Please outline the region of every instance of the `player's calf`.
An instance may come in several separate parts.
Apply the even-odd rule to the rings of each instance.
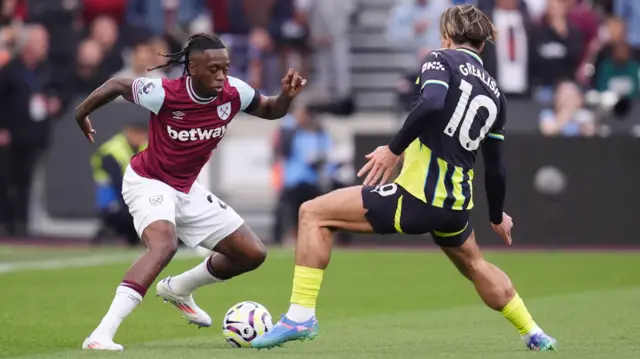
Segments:
[[[260,240],[250,228],[245,223],[242,226],[215,245],[212,249],[220,255],[210,256],[209,269],[218,278],[225,280],[256,269],[262,265],[266,259],[267,253],[266,248]]]
[[[464,276],[472,281],[479,295],[487,306],[501,313],[518,331],[522,339],[530,350],[541,351],[555,350],[555,339],[545,334],[537,325],[513,286],[508,276],[501,270],[492,264],[485,261],[476,243],[473,232],[467,241],[458,247],[442,247],[443,250]]]
[[[175,277],[168,277],[159,282],[157,286],[157,294],[166,301],[176,306],[191,323],[207,327],[211,325],[211,319],[208,314],[198,307],[193,299],[192,292],[202,286],[227,280],[239,275],[253,270],[259,267],[266,259],[266,249],[247,225],[243,225],[218,243],[211,243],[207,241],[200,244],[205,248],[215,250],[217,253],[209,257],[199,265]]]
[[[242,274],[256,269],[266,260],[267,250],[250,228],[243,224],[242,226],[218,243],[209,243],[206,241],[200,244],[205,248],[214,250],[217,253],[207,258],[204,262],[188,271],[172,278],[171,284],[174,292],[178,294],[188,295],[198,288],[205,285],[227,280]]]
[[[301,207],[299,213],[299,233],[296,245],[296,255],[293,285],[289,310],[275,326],[271,331],[255,339],[252,343],[253,348],[269,348],[281,345],[288,341],[312,339],[318,335],[318,323],[315,313],[317,299],[323,279],[324,269],[328,266],[332,245],[332,230],[337,229],[361,233],[371,233],[373,229],[365,217],[366,210],[364,207],[361,192],[361,185],[337,190],[304,203]]]
[[[146,227],[142,235],[146,250],[138,260],[131,266],[118,287],[110,308],[98,326],[86,340],[83,344],[83,349],[98,350],[122,350],[122,346],[112,341],[121,323],[135,308],[142,300],[146,293],[147,289],[175,254],[177,250],[177,239],[175,235],[175,229],[172,223],[167,221],[156,221]]]

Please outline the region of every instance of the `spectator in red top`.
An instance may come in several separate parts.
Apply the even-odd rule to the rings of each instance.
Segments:
[[[597,40],[599,25],[599,20],[597,15],[588,2],[584,0],[568,0],[569,9],[568,18],[570,23],[578,28],[582,35],[582,41],[583,49],[580,66],[576,75],[579,82],[584,85],[590,80],[586,75],[585,66],[588,61],[590,51]]]
[[[119,23],[123,20],[127,5],[127,0],[82,0],[82,16],[85,23],[89,24],[101,16],[109,16],[117,22]]]

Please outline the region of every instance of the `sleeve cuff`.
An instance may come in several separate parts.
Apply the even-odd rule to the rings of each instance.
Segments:
[[[492,213],[490,213],[490,219],[491,223],[497,225],[501,224],[503,219],[503,214],[501,210],[500,212]]]

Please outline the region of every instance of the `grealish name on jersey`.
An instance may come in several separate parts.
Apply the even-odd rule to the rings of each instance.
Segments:
[[[504,134],[506,101],[496,82],[483,67],[482,59],[477,52],[463,48],[438,50],[427,55],[423,62],[422,71],[416,81],[414,103],[428,103],[439,110],[429,113],[422,126],[418,138],[405,149],[403,169],[395,182],[416,198],[433,206],[453,210],[469,210],[473,208],[473,189],[474,167],[478,150],[484,141],[500,141],[504,139]]]
[[[467,63],[459,66],[459,70],[462,75],[467,76],[471,75],[476,77],[488,86],[497,98],[499,98],[501,93],[497,86],[496,81],[488,75],[485,71],[481,71],[471,63]]]

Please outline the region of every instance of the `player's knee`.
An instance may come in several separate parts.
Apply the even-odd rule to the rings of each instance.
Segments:
[[[143,234],[147,248],[151,252],[163,259],[171,259],[178,249],[178,244],[175,229],[171,223],[155,223],[146,229]]]
[[[299,221],[301,225],[305,222],[311,222],[319,220],[319,208],[318,201],[314,200],[310,200],[303,203],[299,210]]]

